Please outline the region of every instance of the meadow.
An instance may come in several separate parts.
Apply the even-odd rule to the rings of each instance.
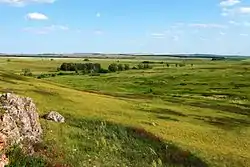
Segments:
[[[97,75],[80,75],[73,73],[69,75],[59,75],[38,79],[40,74],[61,73],[57,69],[63,62],[84,63],[84,58],[61,59],[57,58],[52,59],[40,58],[0,58],[0,92],[12,92],[33,98],[38,107],[40,115],[52,110],[56,110],[66,117],[66,124],[58,124],[46,121],[41,119],[44,130],[44,144],[38,148],[38,155],[43,157],[48,162],[54,164],[58,163],[70,166],[128,166],[134,167],[186,166],[216,166],[221,167],[228,166],[233,167],[250,166],[250,65],[250,59],[229,59],[217,61],[211,61],[211,59],[183,59],[164,57],[137,57],[126,59],[106,59],[90,58],[89,62],[101,64],[103,68],[107,69],[109,64],[114,63],[129,64],[131,68],[144,61],[149,61],[153,68],[144,70],[130,70]],[[20,75],[23,69],[30,69],[33,75],[29,77]]]

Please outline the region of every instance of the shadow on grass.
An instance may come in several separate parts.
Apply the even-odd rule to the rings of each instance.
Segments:
[[[34,91],[32,92],[45,96],[59,96],[59,94],[55,92],[50,91],[41,89],[36,89],[31,91]]]
[[[250,108],[250,104],[236,104],[243,107]]]
[[[90,161],[91,165],[97,165],[101,162],[102,166],[118,166],[116,165],[125,166],[135,166],[139,167],[154,166],[156,163],[156,166],[170,166],[203,167],[207,167],[208,165],[200,159],[188,151],[184,151],[173,144],[164,142],[162,139],[147,131],[141,128],[128,127],[120,124],[114,124],[114,123],[97,120],[93,120],[77,118],[76,119],[69,115],[66,116],[67,124],[73,127],[77,128],[82,131],[71,134],[71,140],[77,141],[78,153],[74,153],[75,159],[71,159],[71,165],[76,166],[83,161],[82,164],[90,158],[85,159],[84,155],[93,155],[96,157]]]
[[[0,82],[2,82],[10,84],[17,84],[17,83],[11,80],[8,80],[4,78],[0,78]]]
[[[152,108],[154,109],[150,109],[146,110],[148,109],[144,109],[141,111],[152,113],[160,114],[164,114],[176,116],[186,117],[187,115],[184,114],[180,112],[169,109],[163,108]]]
[[[20,90],[16,89],[4,88],[0,88],[0,92],[5,93],[9,93],[18,92]]]
[[[0,76],[2,76],[4,79],[9,81],[10,80],[15,80],[28,81],[28,77],[27,79],[26,77],[11,73],[6,72],[2,72],[1,71]]]
[[[170,121],[174,121],[178,122],[179,120],[175,118],[173,118],[166,116],[157,116],[158,120],[159,119]]]
[[[215,117],[206,116],[204,117],[200,116],[196,116],[195,120],[196,119],[201,120],[205,122],[215,126],[223,129],[230,130],[240,127],[249,127],[250,125],[250,120],[241,119],[235,118],[225,117],[221,118]]]
[[[239,114],[244,115],[250,116],[250,109],[248,108],[242,108],[234,106],[228,105],[213,104],[199,103],[189,103],[187,104],[195,107],[206,108],[211,109],[224,111],[226,112]]]

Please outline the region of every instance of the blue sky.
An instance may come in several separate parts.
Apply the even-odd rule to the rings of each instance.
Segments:
[[[46,52],[61,53],[81,52],[126,53],[205,53],[250,55],[250,0],[0,0],[0,53],[42,53]]]

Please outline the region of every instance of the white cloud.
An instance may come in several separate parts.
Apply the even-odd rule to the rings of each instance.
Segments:
[[[224,0],[220,2],[220,6],[224,7],[228,7],[233,6],[242,2],[239,0]]]
[[[203,41],[207,41],[207,38],[202,37],[198,38]]]
[[[180,22],[175,24],[176,26],[180,26],[180,27],[185,25],[185,23]]]
[[[233,25],[237,25],[240,24],[236,22],[232,20],[231,19],[228,23]]]
[[[231,12],[232,14],[232,9],[229,9],[224,7],[223,9],[222,7],[222,11],[221,15],[224,16],[228,16]]]
[[[152,38],[163,39],[166,37],[166,34],[162,33],[154,33],[150,34],[152,36]]]
[[[33,33],[38,34],[46,34],[57,31],[65,31],[70,29],[66,26],[60,25],[50,25],[52,26],[38,27],[27,27],[23,29],[24,31]]]
[[[76,33],[82,33],[83,31],[79,29],[75,30]]]
[[[221,13],[222,16],[228,16],[229,14],[225,12]]]
[[[203,24],[199,23],[198,24],[196,23],[194,24],[189,24],[190,27],[205,28],[227,28],[227,26],[219,24],[205,24],[201,23]]]
[[[27,19],[32,20],[48,20],[48,17],[45,15],[41,13],[28,13],[26,16]]]
[[[97,12],[99,13],[96,13],[96,17],[101,17],[101,13]]]
[[[152,33],[151,36],[165,36],[165,34],[163,33]]]
[[[223,36],[227,34],[223,32],[220,32],[220,36],[221,35]]]
[[[37,3],[50,3],[50,4],[55,2],[57,0],[0,0],[0,3],[11,4],[9,5],[18,6],[24,6],[28,4]]]
[[[179,36],[173,36],[173,40],[175,41],[179,41]]]
[[[249,36],[249,34],[245,34],[244,33],[240,34],[240,36],[244,36],[245,37]]]
[[[241,7],[238,9],[238,13],[245,14],[250,14],[250,7]]]
[[[104,32],[100,30],[96,30],[95,32],[94,30],[94,34],[98,35],[102,35],[103,33]]]
[[[231,16],[235,15],[239,15],[250,14],[250,7],[238,7],[240,8],[225,9],[223,9],[222,16],[226,16],[231,15]]]
[[[250,27],[250,22],[245,21],[244,23],[243,21],[243,25],[249,27]]]
[[[231,20],[230,22],[229,20],[229,24],[231,24],[237,26],[243,26],[250,27],[250,22],[246,21],[242,22],[236,22]]]

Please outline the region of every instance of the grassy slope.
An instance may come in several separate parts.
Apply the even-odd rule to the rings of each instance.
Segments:
[[[131,71],[118,74],[110,74],[99,77],[77,76],[66,76],[51,78],[47,81],[21,78],[13,78],[5,72],[0,73],[0,90],[10,89],[17,93],[32,97],[37,103],[41,113],[51,110],[56,110],[64,114],[69,114],[77,118],[89,118],[94,119],[99,118],[131,126],[143,127],[147,130],[163,138],[167,141],[171,141],[182,148],[190,150],[213,166],[250,166],[250,153],[248,149],[250,147],[249,110],[249,95],[248,83],[250,75],[247,71],[249,66],[247,61],[241,62],[213,63],[202,60],[197,61],[188,61],[195,64],[194,69],[190,67],[178,68],[162,69],[162,65],[151,71]],[[47,61],[49,60],[31,60],[15,59],[8,63],[5,59],[1,59],[0,62],[2,67],[6,70],[11,70],[17,73],[23,68],[29,68],[38,73],[54,70],[64,60]],[[75,145],[79,142],[71,139],[70,134],[77,130],[69,125],[61,125],[44,122],[44,125],[53,132],[46,135],[47,140],[53,139],[61,147],[66,147],[61,143],[66,143],[70,146]],[[111,96],[87,93],[79,90],[94,90]],[[126,63],[133,63],[138,60],[126,60]],[[110,62],[106,60],[101,61],[105,66]],[[40,62],[37,67],[33,62]],[[157,126],[150,125],[153,121]],[[149,91],[149,86],[153,91]],[[123,97],[131,97],[130,99]]]

